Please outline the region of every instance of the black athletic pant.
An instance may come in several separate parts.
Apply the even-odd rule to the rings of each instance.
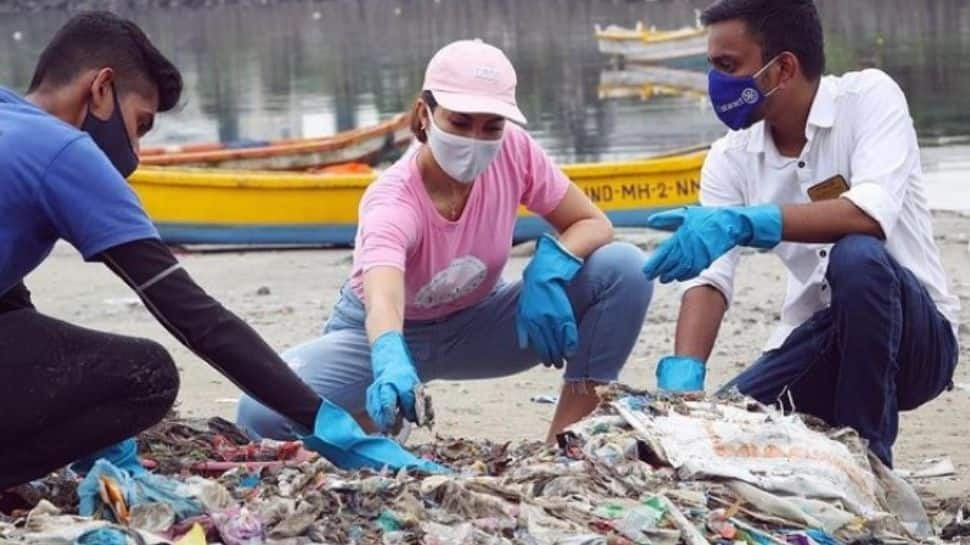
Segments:
[[[27,481],[131,436],[158,422],[173,405],[179,382],[178,371],[165,349],[156,342],[88,330],[40,314],[32,307],[29,291],[21,283],[0,296],[0,488]],[[299,429],[312,431],[322,399],[294,373],[251,327],[204,292],[186,273],[168,249],[159,240],[145,239],[109,248],[98,257],[139,295],[145,306],[172,335],[252,397],[289,418]]]
[[[163,418],[173,405],[179,387],[179,375],[173,360],[164,348],[154,341],[88,330],[44,315],[27,306],[14,304],[15,295],[0,298],[0,416],[0,489],[41,477],[49,472],[72,462],[78,457],[135,435]]]

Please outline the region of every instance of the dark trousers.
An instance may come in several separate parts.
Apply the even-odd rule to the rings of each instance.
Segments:
[[[0,298],[0,416],[0,489],[32,480],[94,452],[130,437],[158,422],[172,408],[179,385],[179,374],[171,357],[162,346],[152,341],[89,330],[43,315],[32,308],[23,288],[19,287]]]
[[[794,410],[819,417],[833,425],[852,427],[868,440],[871,451],[891,467],[892,448],[898,433],[898,411],[914,409],[936,397],[950,385],[959,354],[951,324],[939,312],[926,290],[909,270],[901,266],[888,254],[882,241],[869,236],[851,235],[843,239],[832,248],[827,276],[831,297],[831,306],[819,312],[793,332],[782,347],[767,353],[725,387],[737,386],[741,392],[768,404],[794,402]]]

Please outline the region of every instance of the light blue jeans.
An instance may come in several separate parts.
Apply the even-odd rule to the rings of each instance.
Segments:
[[[564,379],[568,382],[590,381],[601,383],[615,382],[639,335],[652,295],[652,284],[643,274],[644,255],[637,247],[626,243],[612,243],[594,252],[568,287],[568,292],[579,327],[579,349],[566,365]],[[500,285],[484,300],[473,306],[438,320],[405,322],[404,334],[421,381],[491,379],[519,373],[539,365],[538,357],[532,349],[519,349],[515,325],[521,282]],[[370,348],[365,328],[365,308],[357,296],[345,285],[321,337],[287,350],[282,357],[308,385],[322,396],[354,414],[365,412],[365,391],[373,379],[370,357]],[[237,422],[252,436],[284,440],[293,438],[288,419],[243,395],[238,409]]]

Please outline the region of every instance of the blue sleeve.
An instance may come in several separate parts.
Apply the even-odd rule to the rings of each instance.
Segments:
[[[159,238],[158,232],[147,216],[133,190],[89,137],[83,136],[68,143],[54,159],[38,187],[38,199],[57,235],[75,246],[87,261],[109,248],[135,240]]]

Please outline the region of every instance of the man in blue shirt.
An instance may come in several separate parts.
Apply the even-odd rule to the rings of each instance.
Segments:
[[[367,437],[346,412],[321,398],[300,380],[255,331],[198,287],[164,245],[125,179],[138,166],[138,140],[153,127],[155,112],[171,110],[178,102],[182,88],[181,75],[135,24],[106,12],[88,12],[74,17],[58,32],[42,54],[26,98],[0,87],[0,415],[0,492],[10,485],[26,482],[73,461],[77,470],[85,473],[102,456],[134,474],[142,471],[131,436],[159,421],[173,405],[180,381],[177,369],[166,349],[152,341],[87,330],[41,314],[34,308],[23,279],[47,257],[56,241],[62,238],[76,247],[86,260],[103,262],[140,296],[148,310],[185,345],[251,395],[290,419],[309,445],[343,467],[418,466],[434,470],[387,439]]]

